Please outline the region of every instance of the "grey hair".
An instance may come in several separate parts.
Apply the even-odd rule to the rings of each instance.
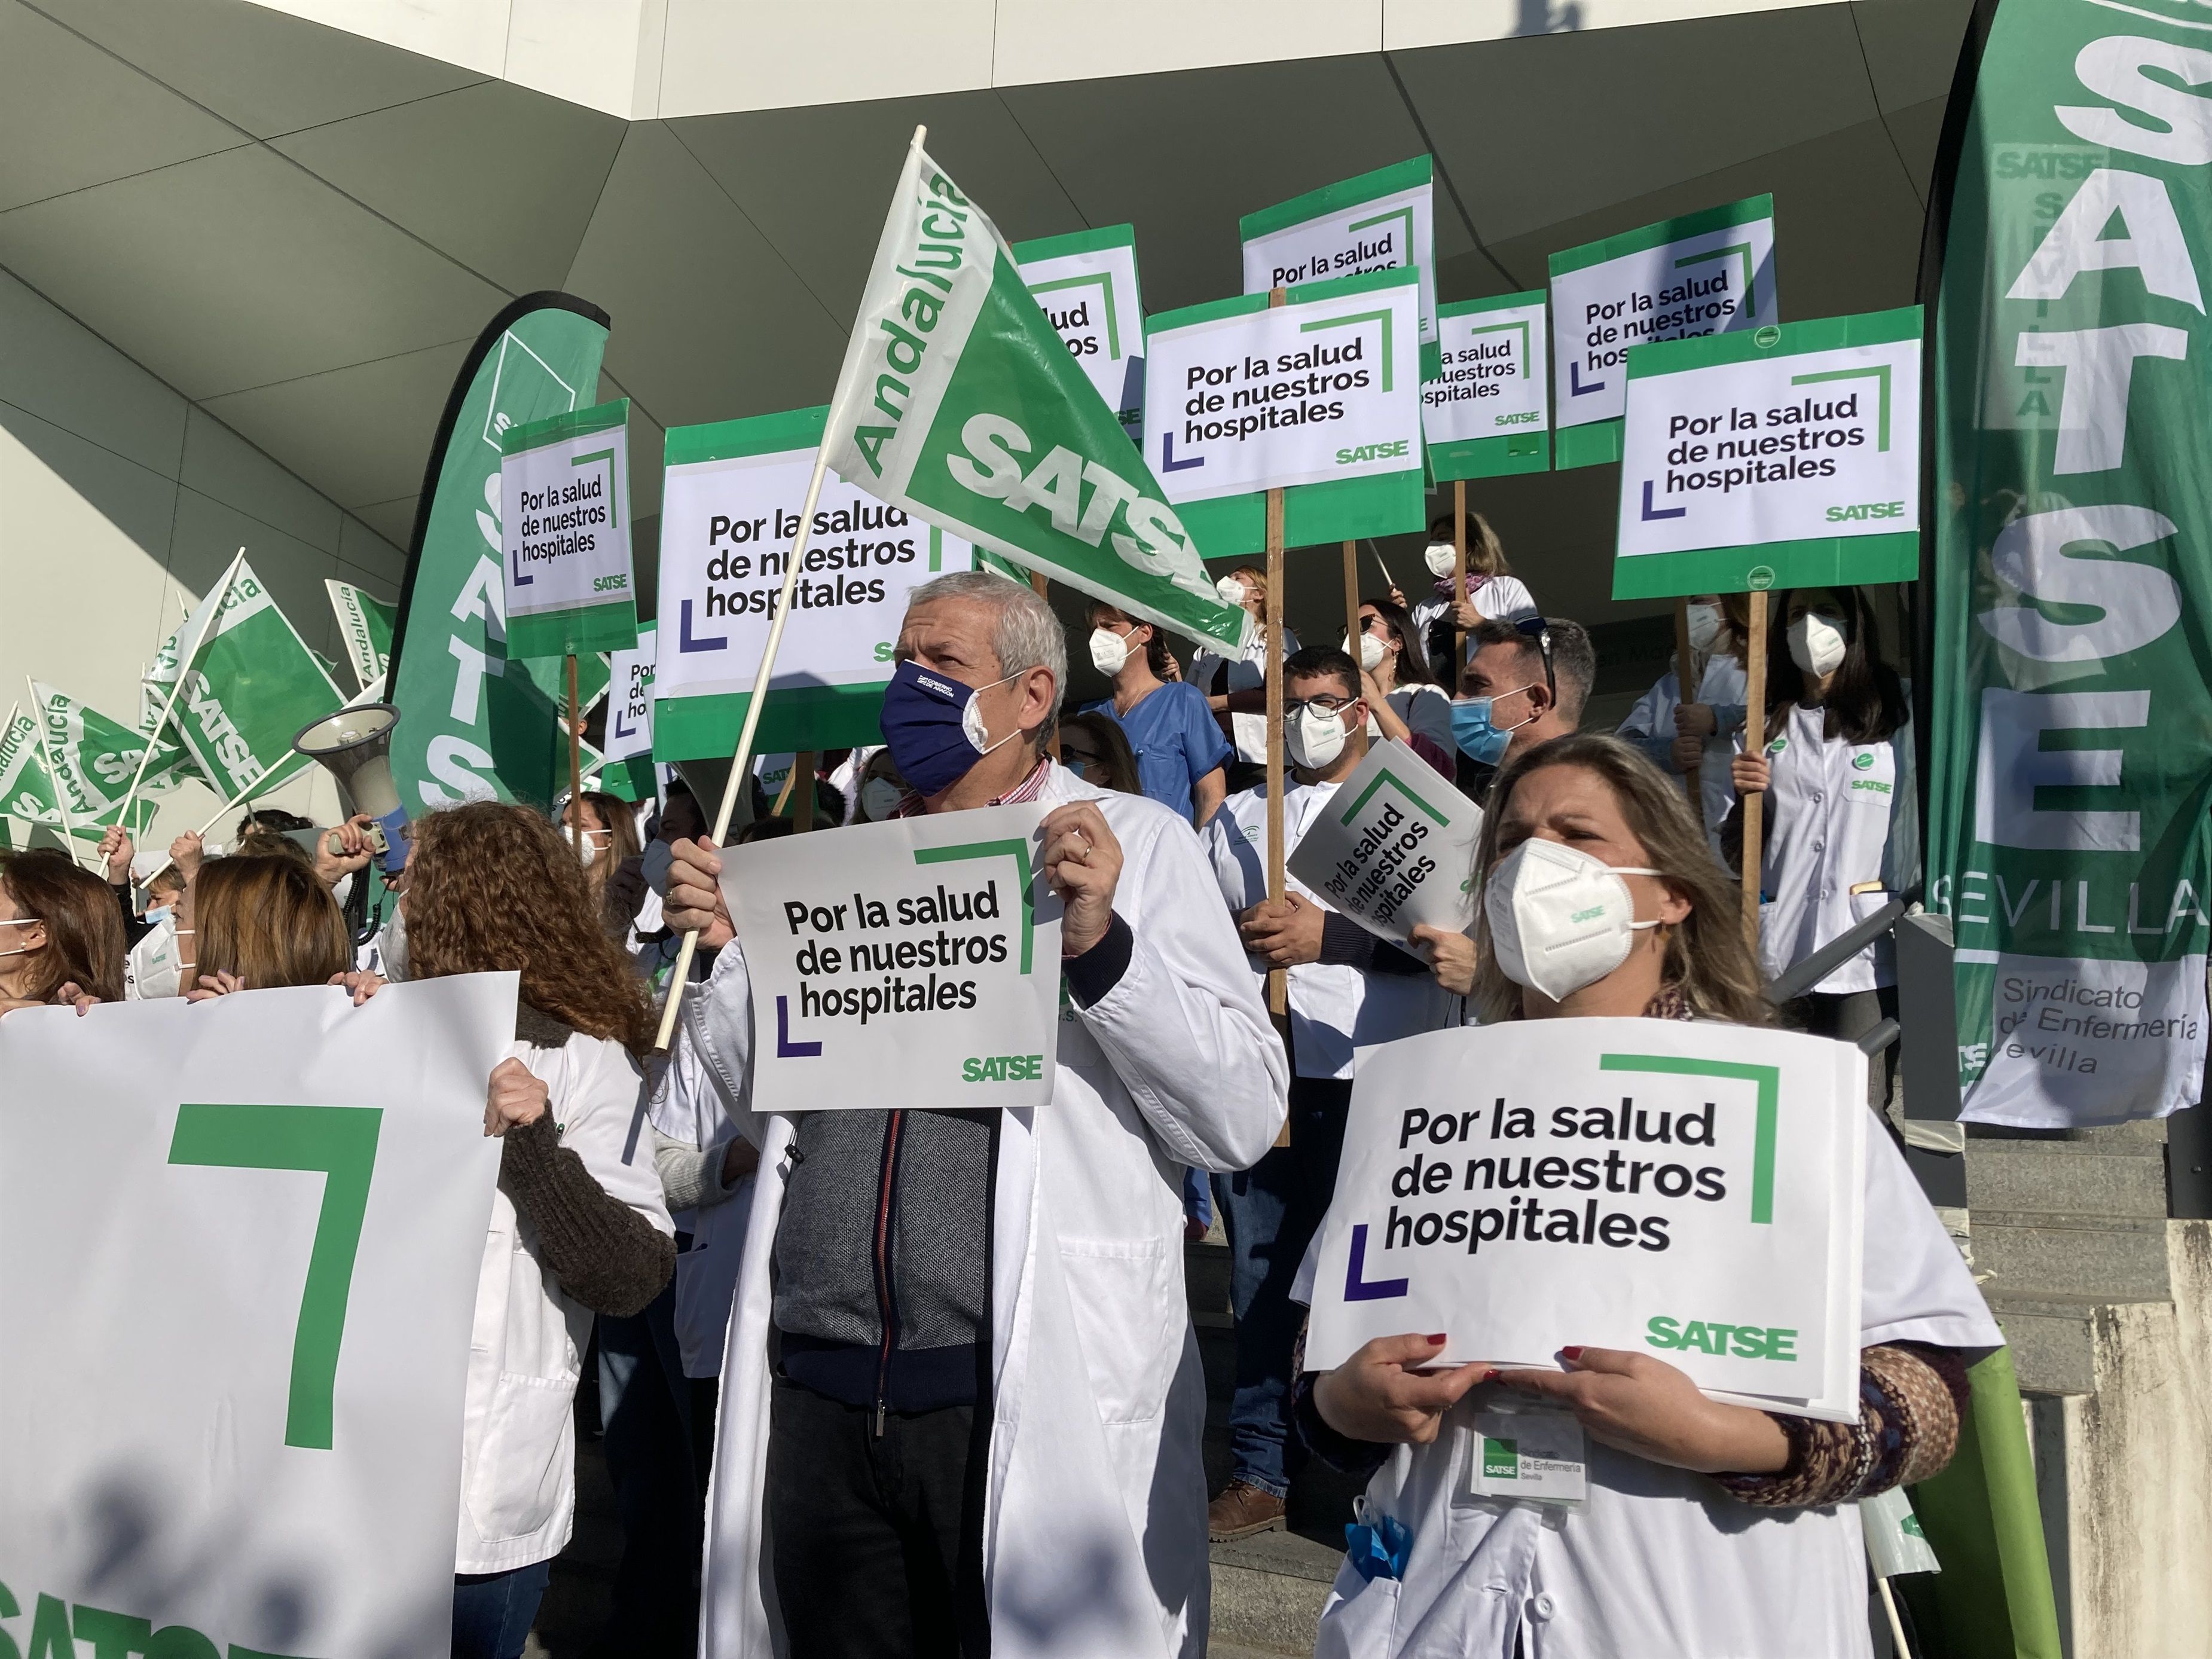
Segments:
[[[910,591],[908,607],[945,601],[975,601],[988,605],[995,611],[991,640],[1001,676],[1010,676],[1039,665],[1048,669],[1054,677],[1053,702],[1036,735],[1040,744],[1048,740],[1057,725],[1068,674],[1065,635],[1060,622],[1045,600],[1024,582],[983,570],[945,574]]]

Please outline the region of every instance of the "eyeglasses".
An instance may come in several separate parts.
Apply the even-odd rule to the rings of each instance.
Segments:
[[[1060,758],[1062,765],[1069,767],[1080,767],[1103,764],[1104,757],[1101,753],[1062,743]]]
[[[1310,707],[1333,715],[1358,702],[1358,698],[1331,694],[1318,694],[1313,696],[1299,699],[1285,699],[1285,720],[1293,719]]]
[[[1534,641],[1539,647],[1545,672],[1547,688],[1555,705],[1557,698],[1552,634],[1547,619],[1538,615],[1517,619],[1513,626],[1523,637]]]

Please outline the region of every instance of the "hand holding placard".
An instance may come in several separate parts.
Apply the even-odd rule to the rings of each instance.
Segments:
[[[1412,942],[1415,927],[1425,924],[1462,932],[1474,921],[1473,858],[1482,813],[1406,744],[1388,738],[1370,744],[1368,754],[1310,826],[1288,864],[1291,873],[1334,908],[1379,937],[1402,945]]]
[[[1067,957],[1082,954],[1103,939],[1111,923],[1113,902],[1123,862],[1121,847],[1094,803],[1079,800],[1055,808],[1042,822],[1044,873],[1048,885],[1066,907],[1061,922],[1061,955]]]

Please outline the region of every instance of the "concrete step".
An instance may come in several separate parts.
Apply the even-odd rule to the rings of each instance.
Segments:
[[[2159,1144],[2136,1140],[2100,1143],[2066,1142],[1970,1141],[1965,1158],[1968,1203],[1978,1219],[1984,1212],[2050,1213],[2163,1220],[2168,1210],[2163,1147]]]
[[[1996,1292],[1987,1295],[1988,1304],[2010,1346],[2021,1386],[2027,1393],[2054,1395],[2093,1394],[2096,1388],[2093,1328],[2102,1310],[2121,1305],[2104,1297]]]
[[[1240,1648],[1270,1655],[1310,1655],[1314,1650],[1320,1614],[1342,1559],[1342,1552],[1291,1532],[1273,1532],[1210,1547],[1212,1585],[1211,1655],[1231,1654]]]
[[[2170,1296],[2165,1218],[1977,1209],[1972,1214],[1974,1265],[1986,1296],[2011,1295],[2086,1297],[2108,1301],[2166,1300]]]

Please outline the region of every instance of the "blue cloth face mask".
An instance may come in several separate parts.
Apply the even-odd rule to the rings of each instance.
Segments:
[[[899,663],[885,693],[878,724],[897,770],[911,788],[926,797],[937,795],[963,778],[981,758],[1018,734],[1018,727],[994,743],[989,742],[977,702],[979,693],[1016,678],[1012,673],[981,688],[973,688],[909,659]]]
[[[1453,702],[1451,708],[1451,721],[1455,744],[1462,752],[1480,764],[1494,766],[1501,762],[1510,744],[1510,732],[1535,718],[1533,709],[1528,720],[1501,729],[1492,723],[1492,713],[1498,696],[1483,696]],[[1531,688],[1524,686],[1501,695],[1508,697]]]

